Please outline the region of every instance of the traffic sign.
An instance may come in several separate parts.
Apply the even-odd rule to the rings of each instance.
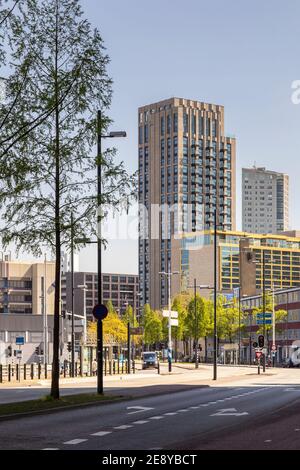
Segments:
[[[257,320],[257,325],[261,325],[265,324],[267,325],[268,323],[268,325],[272,324],[272,320],[267,320],[267,318],[264,322],[264,320]]]
[[[143,335],[143,328],[141,327],[130,327],[130,334],[133,335]]]
[[[94,306],[93,311],[93,315],[97,320],[101,320],[105,319],[108,314],[108,310],[106,306],[102,304],[97,304],[99,305]]]
[[[171,326],[178,326],[178,319],[174,318],[171,318],[170,323]]]
[[[18,336],[17,338],[16,336],[16,341],[15,341],[17,345],[24,345],[25,341],[25,338],[22,336]]]
[[[178,312],[176,311],[172,311],[170,312],[171,314],[171,318],[178,318]],[[162,315],[163,313],[163,317],[167,317],[168,319],[169,315],[169,310],[163,310]]]
[[[260,351],[256,351],[255,354],[257,359],[260,359],[261,355],[262,357],[262,352]]]
[[[272,313],[268,312],[264,312],[266,313],[258,313],[256,314],[257,318],[265,318],[267,319],[272,318]]]
[[[253,347],[256,348],[258,347],[258,343],[257,342],[253,342]]]
[[[276,345],[274,344],[272,344],[271,350],[274,351],[276,351]]]

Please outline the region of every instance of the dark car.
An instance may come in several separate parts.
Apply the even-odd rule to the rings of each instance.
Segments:
[[[144,352],[142,355],[142,369],[152,368],[151,367],[158,369],[158,357],[156,352]]]

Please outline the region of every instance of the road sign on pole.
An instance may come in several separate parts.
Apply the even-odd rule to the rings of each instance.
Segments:
[[[171,326],[178,326],[178,319],[174,318],[171,318],[170,322]]]
[[[171,318],[178,318],[178,312],[176,311],[172,311],[171,309]],[[164,310],[162,311],[163,317],[165,317],[169,318],[169,310]]]

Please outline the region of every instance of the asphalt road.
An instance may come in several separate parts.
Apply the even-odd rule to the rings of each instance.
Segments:
[[[273,448],[300,449],[300,377],[297,372],[294,380],[277,380],[273,377],[256,378],[252,377],[239,383],[237,379],[230,385],[213,386],[205,388],[195,388],[191,390],[136,399],[130,401],[95,407],[58,412],[45,415],[0,422],[0,449],[38,449],[103,450],[168,449],[197,449],[240,448],[244,449]]]

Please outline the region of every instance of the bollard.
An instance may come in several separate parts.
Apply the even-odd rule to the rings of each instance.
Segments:
[[[33,381],[34,377],[34,365],[32,362],[31,367],[31,378]]]
[[[20,371],[19,368],[19,364],[16,364],[16,380],[19,381],[19,375]]]
[[[75,364],[75,377],[77,377],[78,373],[77,365],[77,361]]]
[[[27,378],[26,372],[27,372],[26,368],[26,364],[24,364],[23,369],[23,377],[25,381]]]
[[[44,375],[45,379],[47,379],[48,373],[47,366],[47,362],[44,367]]]
[[[10,383],[11,379],[11,364],[9,364],[8,367],[8,380]]]
[[[122,374],[124,374],[124,361],[122,361]]]
[[[105,376],[107,375],[107,361],[105,358],[104,364],[104,368]]]
[[[64,378],[66,377],[67,367],[66,361],[64,364],[64,368],[63,372]]]
[[[118,359],[118,376],[120,373],[120,365],[119,356]]]
[[[112,375],[112,362],[110,359],[109,364],[109,374]]]
[[[135,362],[133,359],[132,364],[133,373],[135,374]]]
[[[158,374],[160,374],[160,363],[158,360],[158,364],[157,371],[158,369]]]
[[[116,372],[115,367],[115,361],[113,361],[113,374],[115,375]]]
[[[2,364],[0,364],[0,383],[4,382],[3,381],[3,375],[2,368]]]
[[[38,363],[38,378],[40,381],[41,377],[41,363]]]

